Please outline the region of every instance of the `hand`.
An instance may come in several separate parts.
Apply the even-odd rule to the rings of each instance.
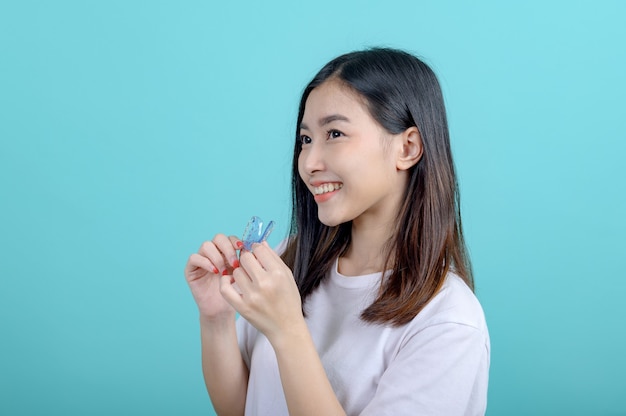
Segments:
[[[240,257],[241,267],[235,269],[232,276],[222,276],[222,295],[240,314],[268,338],[272,344],[283,335],[292,335],[306,327],[302,313],[300,294],[291,271],[278,255],[265,242],[261,244],[254,244],[251,251],[242,251]],[[232,281],[236,282],[237,288],[233,287]]]
[[[198,252],[190,256],[185,268],[185,277],[199,309],[201,317],[210,319],[219,318],[234,319],[235,311],[220,293],[220,276],[224,275],[229,278],[234,268],[239,267],[239,261],[237,257],[237,251],[242,245],[241,241],[235,236],[227,237],[222,234],[217,234],[213,239],[202,244]]]

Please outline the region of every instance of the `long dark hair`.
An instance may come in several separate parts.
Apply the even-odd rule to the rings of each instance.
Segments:
[[[340,81],[364,98],[371,116],[391,134],[398,134],[413,126],[418,127],[423,147],[422,158],[409,171],[409,181],[393,235],[386,244],[385,270],[393,270],[382,282],[376,300],[361,313],[365,321],[398,325],[405,324],[415,317],[439,290],[449,270],[453,270],[473,291],[473,280],[470,263],[462,232],[458,186],[451,152],[445,106],[439,82],[431,69],[416,57],[403,51],[385,48],[375,48],[341,55],[325,65],[306,87],[300,101],[296,130],[292,169],[292,214],[289,243],[282,258],[292,269],[299,288],[304,308],[306,299],[326,277],[336,258],[345,252],[350,243],[351,222],[332,227],[325,226],[318,220],[317,205],[298,172],[298,160],[302,147],[298,137],[307,99],[312,90],[331,78]]]

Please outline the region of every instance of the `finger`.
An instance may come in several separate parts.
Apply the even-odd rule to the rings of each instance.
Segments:
[[[189,257],[185,271],[190,272],[198,268],[205,270],[210,273],[216,274],[220,272],[217,268],[208,258],[197,253],[194,253]]]
[[[255,280],[260,274],[266,271],[258,260],[253,252],[243,251],[240,256],[240,260],[241,266],[245,271],[250,276],[251,280]]]
[[[228,237],[236,250],[240,250],[244,248],[243,242],[236,236],[232,236],[232,235]]]
[[[227,264],[234,269],[235,268],[239,267],[239,262],[236,250],[236,245],[233,245],[231,239],[223,234],[217,234],[212,241],[220,252],[221,252]]]
[[[213,241],[207,241],[203,243],[198,252],[198,254],[206,257],[215,265],[219,272],[223,272],[227,269],[228,265],[228,261],[220,251]]]
[[[244,304],[241,292],[237,291],[231,282],[231,276],[226,275],[220,277],[220,292],[223,298],[240,314]]]
[[[264,269],[268,271],[275,269],[279,265],[283,265],[284,263],[280,257],[267,243],[268,242],[264,242],[260,244],[254,244],[252,248],[252,252],[260,265]]]
[[[252,280],[249,274],[241,267],[233,270],[232,277],[234,282],[237,286],[242,294],[250,292],[252,284]]]

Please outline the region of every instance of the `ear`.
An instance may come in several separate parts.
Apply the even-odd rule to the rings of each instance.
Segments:
[[[418,127],[413,126],[401,133],[398,138],[400,141],[398,156],[396,162],[396,166],[398,170],[407,170],[419,162],[423,153],[423,147],[421,137],[417,128]]]

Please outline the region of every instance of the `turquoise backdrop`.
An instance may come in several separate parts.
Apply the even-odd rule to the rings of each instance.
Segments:
[[[423,56],[439,75],[447,102],[454,150],[460,178],[464,223],[475,269],[478,296],[486,313],[493,341],[488,415],[625,415],[626,331],[625,220],[626,202],[623,167],[626,150],[626,1],[383,1],[250,2],[234,1],[62,1],[0,1],[0,415],[204,415],[212,413],[201,375],[196,307],[182,277],[187,256],[217,232],[239,234],[251,214],[279,221],[272,243],[284,236],[289,212],[288,176],[297,102],[303,86],[326,61],[349,50],[378,45],[403,48]]]

